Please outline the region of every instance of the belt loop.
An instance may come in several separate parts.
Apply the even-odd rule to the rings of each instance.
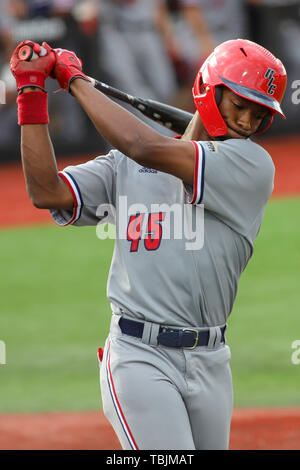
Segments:
[[[151,344],[152,345],[157,346],[158,344],[157,338],[159,333],[160,325],[153,323],[144,321],[144,326],[142,338],[142,342],[147,344]]]
[[[209,332],[209,339],[207,348],[210,349],[217,349],[220,345],[222,341],[222,334],[221,327],[217,326],[218,327],[210,327]]]
[[[220,327],[216,327],[216,337],[215,341],[214,346],[216,349],[219,348],[222,340],[222,334],[221,329]]]
[[[149,344],[150,340],[151,330],[151,323],[145,321],[144,324],[142,339],[142,342],[148,344]]]
[[[159,324],[152,323],[151,331],[150,335],[149,344],[154,345],[152,346],[156,346],[158,345],[158,341],[157,339],[159,334],[160,326]]]
[[[113,313],[111,319],[111,326],[114,327],[116,326],[119,327],[119,323],[121,316],[121,315]]]
[[[121,315],[113,313],[111,318],[110,329],[110,333],[113,335],[119,335],[121,330],[120,329],[119,323],[121,316]]]
[[[207,347],[207,349],[214,349],[215,346],[215,342],[217,338],[217,331],[218,327],[210,327],[209,330],[209,339]]]

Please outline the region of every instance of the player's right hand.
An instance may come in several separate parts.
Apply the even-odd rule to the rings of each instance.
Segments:
[[[45,80],[50,75],[55,63],[55,55],[51,47],[47,44],[43,42],[43,51],[44,55],[30,61],[27,61],[19,57],[19,51],[24,46],[28,46],[32,48],[34,52],[38,55],[41,53],[41,46],[33,41],[26,40],[20,43],[16,48],[12,55],[10,62],[10,68],[11,72],[15,78],[18,92],[20,94],[25,87],[36,87],[45,91]]]
[[[56,60],[54,68],[52,73],[52,77],[56,78],[61,88],[66,90],[71,93],[70,89],[70,85],[75,78],[81,78],[87,81],[91,80],[83,73],[82,68],[82,62],[73,51],[58,48],[54,49]]]

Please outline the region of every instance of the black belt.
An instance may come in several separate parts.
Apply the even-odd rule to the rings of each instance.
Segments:
[[[161,326],[159,329],[159,333],[157,339],[158,344],[170,347],[189,349],[193,349],[199,346],[208,346],[210,334],[209,329],[200,331],[192,328],[174,329]],[[119,321],[119,325],[122,333],[139,338],[143,336],[144,323],[121,317]],[[226,326],[220,327],[221,335],[221,341],[225,343],[225,334]]]

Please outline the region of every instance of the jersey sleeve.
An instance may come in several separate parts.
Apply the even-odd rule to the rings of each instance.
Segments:
[[[105,206],[110,205],[115,208],[115,186],[116,164],[116,152],[113,150],[106,155],[97,157],[83,164],[73,166],[69,166],[59,173],[60,176],[68,186],[72,194],[74,201],[73,211],[51,209],[50,213],[55,222],[59,225],[64,226],[72,224],[80,226],[89,225],[97,225],[104,217],[105,211],[99,210],[101,205]]]
[[[247,236],[259,219],[273,190],[274,174],[274,164],[269,154],[260,146],[249,140],[229,139],[223,142],[208,141],[194,142],[196,152],[194,178],[193,186],[184,185],[188,196],[188,202],[192,204],[204,204],[204,209],[211,212],[229,226],[242,235]]]

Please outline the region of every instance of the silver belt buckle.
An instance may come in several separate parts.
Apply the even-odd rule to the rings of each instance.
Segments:
[[[197,345],[199,337],[199,331],[195,329],[185,328],[181,331],[185,332],[184,331],[194,332],[196,333],[196,337],[194,345],[190,347],[183,347],[183,349],[193,350],[194,349],[198,346]]]

